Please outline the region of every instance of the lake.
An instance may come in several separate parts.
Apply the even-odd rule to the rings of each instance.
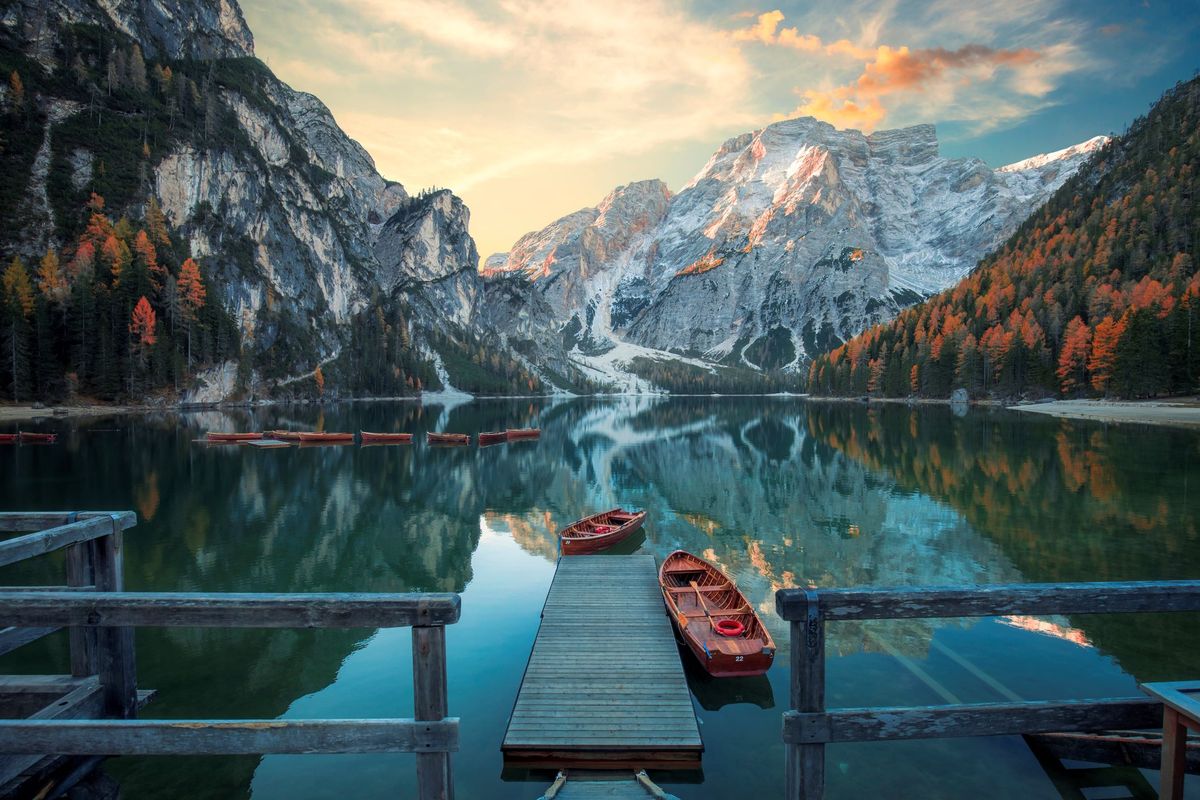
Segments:
[[[979,408],[957,417],[947,407],[808,402],[794,398],[627,397],[562,401],[495,400],[453,406],[372,403],[121,417],[55,423],[63,433],[57,446],[0,446],[0,509],[134,509],[140,523],[125,535],[127,585],[131,590],[462,592],[462,618],[447,633],[450,714],[462,717],[461,750],[453,759],[457,798],[535,798],[550,784],[550,773],[503,773],[499,748],[554,570],[558,526],[616,504],[648,510],[646,532],[626,548],[657,556],[683,548],[717,562],[746,591],[786,655],[789,628],[774,615],[774,591],[786,587],[1200,578],[1200,433],[1139,426],[1104,426]],[[1125,615],[829,624],[828,706],[902,705],[1132,695],[1139,680],[1200,678],[1197,615]],[[136,636],[139,685],[159,690],[145,717],[399,717],[412,715],[410,631],[139,629]],[[1053,781],[1019,737],[831,746],[826,753],[829,798],[1064,798]],[[412,796],[415,771],[411,755],[116,759],[107,763],[128,798],[380,798]],[[788,663],[781,657],[765,678],[716,681],[704,677],[683,652],[706,750],[702,775],[655,775],[684,800],[779,796],[782,790],[781,714],[787,707]],[[301,428],[474,432],[524,426],[542,427],[541,440],[482,448],[326,447],[268,450],[193,443],[206,430]],[[2,672],[65,672],[66,634],[58,634],[0,660]],[[46,558],[0,571],[0,583],[61,584],[61,560]],[[1133,797],[1155,797],[1156,774],[1125,770]],[[1200,781],[1190,777],[1188,797],[1200,797]]]

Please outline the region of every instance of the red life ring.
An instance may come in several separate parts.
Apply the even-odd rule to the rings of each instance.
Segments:
[[[714,625],[716,632],[724,636],[729,637],[738,636],[745,632],[746,628],[744,624],[738,620],[725,618],[718,621]]]

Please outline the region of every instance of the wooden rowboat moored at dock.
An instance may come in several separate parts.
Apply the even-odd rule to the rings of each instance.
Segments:
[[[772,663],[777,648],[770,634],[737,586],[716,567],[699,557],[684,551],[675,551],[664,559],[659,571],[659,581],[668,611],[681,637],[706,671],[714,678],[764,675]]]
[[[583,518],[559,532],[563,555],[593,553],[606,549],[629,537],[633,533],[641,528],[647,515],[645,511],[636,512],[627,511],[619,507]]]
[[[525,429],[507,429],[506,434],[508,440],[535,439],[540,437],[541,430],[537,428],[529,428]]]
[[[272,430],[264,432],[264,436],[277,440],[288,441],[301,441],[301,436],[303,432],[287,430]]]
[[[443,433],[427,432],[427,444],[455,445],[470,445],[470,435],[459,433]]]
[[[349,443],[354,441],[355,435],[350,432],[332,432],[328,433],[306,432],[300,432],[299,437],[300,443]]]
[[[508,438],[507,432],[502,431],[500,432],[482,432],[478,434],[478,445],[483,446],[506,442]]]
[[[0,434],[0,444],[15,443],[18,439],[18,434]]]
[[[360,431],[360,439],[362,443],[382,444],[386,443],[397,444],[404,444],[411,443],[413,439],[413,434],[409,433],[380,433]]]
[[[213,442],[236,442],[260,439],[264,438],[263,433],[233,433],[207,432],[206,439]]]

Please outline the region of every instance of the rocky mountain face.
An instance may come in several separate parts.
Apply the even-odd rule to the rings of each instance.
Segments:
[[[398,183],[383,179],[366,151],[343,132],[321,100],[283,84],[253,57],[253,38],[235,0],[18,0],[0,9],[0,47],[30,85],[40,148],[20,178],[11,231],[0,244],[0,255],[19,255],[33,263],[47,251],[71,246],[67,231],[103,172],[111,185],[113,164],[128,156],[118,148],[143,149],[143,141],[115,143],[112,136],[86,135],[90,121],[142,117],[156,134],[145,147],[145,161],[120,188],[104,192],[110,211],[141,218],[152,196],[203,267],[212,289],[237,322],[254,358],[253,393],[272,393],[348,355],[355,321],[379,309],[382,329],[409,348],[425,385],[437,385],[442,349],[467,342],[482,285],[466,206],[448,191],[413,197]],[[112,84],[133,75],[132,58],[143,59],[150,72],[161,63],[174,69],[171,84],[141,81],[122,95]],[[229,379],[236,371],[225,364],[191,398],[213,401],[234,390]],[[193,104],[199,109],[192,128],[180,122]],[[88,116],[97,97],[109,107]]]
[[[917,300],[952,284],[999,244],[1106,140],[1101,136],[1070,149],[994,170],[979,160],[941,158],[932,125],[870,134],[838,130],[814,119],[801,117],[727,140],[692,181],[673,196],[661,181],[645,181],[618,188],[593,209],[580,210],[518,240],[508,253],[489,256],[482,271],[492,284],[504,284],[485,313],[501,331],[534,341],[546,351],[565,346],[571,360],[598,375],[621,381],[622,367],[638,356],[789,370]]]

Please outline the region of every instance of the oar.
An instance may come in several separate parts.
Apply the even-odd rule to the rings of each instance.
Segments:
[[[701,609],[703,610],[708,621],[711,627],[715,630],[715,624],[708,610],[701,591],[696,581],[692,579],[689,583],[696,593]]]

